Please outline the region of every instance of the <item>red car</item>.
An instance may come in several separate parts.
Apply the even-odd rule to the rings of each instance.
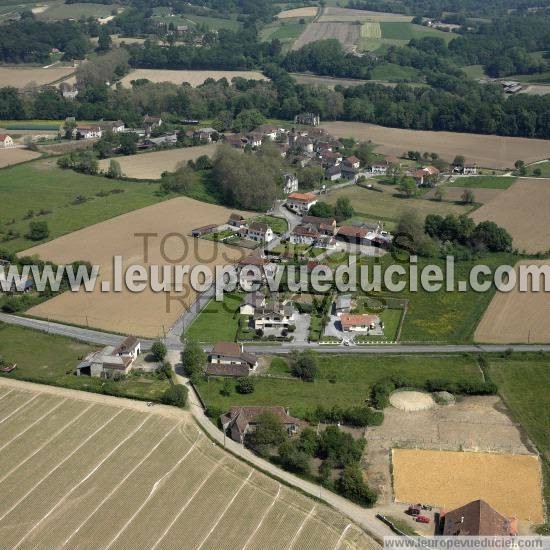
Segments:
[[[430,518],[426,516],[422,515],[419,515],[414,519],[418,522],[428,524],[430,523]]]

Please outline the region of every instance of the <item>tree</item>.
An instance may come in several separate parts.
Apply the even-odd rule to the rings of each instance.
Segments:
[[[300,171],[299,178],[299,189],[306,191],[310,191],[314,189],[319,188],[322,181],[324,177],[324,172],[322,168],[317,166],[308,166]]]
[[[460,155],[456,155],[454,159],[452,164],[455,166],[463,166],[465,162],[465,158],[464,156],[459,154]]]
[[[350,200],[348,197],[339,197],[334,208],[334,215],[337,221],[341,221],[353,217],[355,212]]]
[[[317,374],[318,359],[316,353],[312,350],[304,350],[302,351],[293,351],[290,356],[290,367],[293,375],[303,380],[313,382]]]
[[[338,492],[350,500],[366,507],[372,507],[376,503],[377,495],[364,481],[361,469],[356,465],[350,465],[345,467],[337,483]]]
[[[182,408],[186,406],[188,395],[188,390],[184,385],[180,384],[172,385],[164,392],[162,398],[162,402],[167,405],[170,405]]]
[[[512,248],[512,237],[507,231],[507,230],[490,221],[485,221],[478,224],[472,234],[472,240],[475,244],[485,246],[489,251],[498,252],[510,251]]]
[[[159,373],[163,374],[166,379],[171,380],[172,376],[172,366],[169,361],[164,361],[159,369]]]
[[[333,217],[334,214],[332,206],[325,202],[319,201],[310,208],[309,213],[313,216],[328,218]]]
[[[525,162],[522,160],[519,160],[515,161],[514,165],[517,171],[520,176],[524,176],[526,175],[526,171]]]
[[[152,345],[151,350],[152,354],[156,361],[160,362],[164,360],[166,356],[167,352],[167,350],[166,346],[163,342],[159,341],[155,341]]]
[[[542,173],[541,169],[539,168],[535,168],[533,171],[533,175],[536,177],[540,177]]]
[[[122,154],[127,155],[132,155],[136,153],[137,147],[138,135],[133,132],[124,133],[118,134],[119,145],[119,149]]]
[[[412,254],[417,254],[423,256],[432,256],[436,251],[435,243],[425,232],[424,227],[424,223],[417,211],[412,209],[407,209],[399,217],[395,234],[394,245],[397,249],[402,249],[407,251]]]
[[[464,204],[473,204],[475,201],[475,197],[473,191],[469,189],[465,189],[461,196],[461,199]]]
[[[287,440],[280,445],[278,449],[279,458],[284,469],[304,475],[310,474],[310,465],[312,457],[299,448],[298,442]]]
[[[415,181],[411,177],[403,176],[400,181],[399,186],[399,190],[404,196],[408,198],[412,198],[416,193],[417,188]]]
[[[192,340],[190,340],[185,343],[184,349],[181,355],[182,366],[184,371],[187,376],[191,377],[198,374],[199,375],[203,374],[205,363],[206,365],[206,355],[203,350],[197,342]]]
[[[46,221],[31,221],[29,224],[29,231],[26,237],[34,241],[39,241],[47,238],[50,234],[48,225]]]
[[[233,130],[236,132],[247,132],[254,129],[261,125],[265,122],[265,118],[262,113],[255,109],[245,109],[238,114],[235,118],[233,122]]]
[[[363,165],[369,166],[376,158],[374,151],[374,147],[372,143],[366,142],[361,142],[358,146],[356,151],[356,155],[359,159]]]
[[[248,433],[245,439],[245,443],[257,451],[261,451],[267,447],[272,446],[280,446],[288,437],[287,433],[279,416],[271,412],[264,412],[254,419],[256,426],[254,430]]]
[[[387,168],[387,172],[386,170],[387,175],[391,177],[392,178],[392,182],[394,185],[397,184],[398,179],[402,172],[402,168],[399,164],[391,163]]]
[[[111,159],[109,163],[109,168],[106,176],[112,179],[120,179],[122,176],[122,170],[119,162],[113,159]]]
[[[243,394],[250,394],[254,392],[255,386],[255,382],[252,378],[248,377],[242,377],[237,380],[236,388],[238,393]]]
[[[231,395],[232,391],[232,385],[229,379],[225,378],[221,389],[220,390],[220,394],[225,397],[229,397]]]
[[[112,41],[111,37],[109,33],[106,29],[102,27],[99,32],[98,37],[98,41],[97,52],[105,52],[111,49],[112,45]]]

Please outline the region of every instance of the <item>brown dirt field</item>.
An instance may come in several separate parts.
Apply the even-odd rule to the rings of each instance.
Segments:
[[[174,171],[178,163],[193,160],[203,155],[211,156],[216,152],[217,144],[213,143],[212,144],[147,153],[115,158],[121,166],[123,174],[128,177],[140,179],[159,179],[161,175],[164,171]],[[110,159],[104,159],[98,162],[101,170],[107,171],[109,167]]]
[[[304,17],[315,17],[318,8],[314,6],[306,7],[293,9],[289,10],[285,10],[281,12],[277,15],[277,18],[282,19]]]
[[[413,150],[436,152],[444,159],[450,161],[458,154],[464,155],[468,162],[475,162],[482,167],[497,169],[513,169],[514,162],[519,158],[523,159],[527,163],[546,158],[550,156],[550,141],[538,139],[519,138],[488,135],[427,131],[390,128],[365,123],[351,122],[330,122],[320,125],[330,133],[339,137],[352,137],[356,139],[366,141],[370,140],[379,146],[375,149],[382,154],[393,156],[400,156],[404,151]]]
[[[34,68],[22,67],[0,67],[0,86],[11,86],[19,88],[23,88],[32,83],[39,86],[51,83],[60,79],[76,71],[71,67],[59,67],[55,66],[50,68],[32,67]]]
[[[521,292],[518,287],[509,293],[497,292],[489,305],[474,334],[474,341],[478,342],[499,344],[510,343],[550,343],[550,325],[548,321],[550,317],[550,294],[546,292]],[[517,274],[519,264],[530,265],[550,265],[549,261],[526,260],[515,265]]]
[[[550,249],[550,227],[547,222],[550,209],[550,179],[538,179],[520,178],[510,187],[481,208],[474,212],[473,218],[476,222],[490,220],[506,228],[513,237],[513,245],[521,251],[525,250],[530,253],[535,253],[541,251],[546,251]]]
[[[147,268],[151,265],[189,265],[191,270],[195,265],[204,264],[213,269],[216,264],[226,264],[247,254],[239,249],[187,236],[191,229],[211,223],[224,223],[232,211],[223,207],[204,203],[185,197],[179,197],[102,222],[25,251],[21,255],[36,254],[41,258],[60,263],[81,259],[102,266],[94,292],[67,292],[29,310],[30,315],[84,326],[88,325],[99,329],[147,337],[157,337],[170,327],[183,312],[186,306],[194,302],[197,293],[188,286],[188,276],[184,280],[184,290],[179,293],[169,293],[174,299],[170,301],[168,293],[162,292],[156,293],[149,289],[139,293],[133,293],[126,289],[121,292],[101,292],[101,281],[111,281],[113,271],[113,256],[123,255],[123,272],[129,265],[140,264]],[[134,236],[137,233],[155,233],[159,235],[150,241],[148,262],[143,261],[143,238]],[[161,239],[172,233],[178,233],[176,237],[167,238],[164,249],[166,259],[162,258],[160,247]]]
[[[412,21],[412,17],[406,15],[381,12],[377,12],[337,7],[327,7],[319,20],[321,22],[325,22],[336,21],[340,22],[369,21],[408,22]]]
[[[122,85],[130,87],[130,81],[138,79],[147,79],[154,83],[165,82],[170,82],[179,85],[186,82],[195,87],[203,84],[209,77],[217,80],[225,78],[230,82],[232,78],[239,77],[257,80],[269,80],[262,73],[255,71],[227,71],[205,70],[167,70],[145,69],[138,69],[131,72],[121,80]]]
[[[352,23],[340,22],[311,22],[294,43],[292,47],[293,50],[298,50],[307,44],[317,41],[322,40],[335,38],[341,42],[344,48],[351,50],[359,43],[360,37],[361,26]]]
[[[526,89],[521,91],[520,93],[524,93],[534,95],[545,95],[550,93],[550,85],[546,85],[542,84],[541,85],[535,84],[530,84]]]
[[[34,159],[40,156],[40,153],[32,151],[26,149],[14,148],[8,149],[0,149],[0,169],[5,167]]]
[[[444,201],[461,201],[461,198],[465,190],[469,190],[473,192],[475,197],[475,202],[480,203],[484,205],[495,199],[497,197],[505,191],[502,189],[476,188],[468,188],[450,187],[448,186],[444,188]],[[436,189],[432,189],[423,197],[430,198],[434,197]]]
[[[471,501],[482,498],[501,513],[507,516],[539,523],[544,520],[541,491],[541,480],[540,465],[537,457],[533,455],[521,455],[401,449],[392,449],[395,500],[402,502],[419,502],[454,509]]]

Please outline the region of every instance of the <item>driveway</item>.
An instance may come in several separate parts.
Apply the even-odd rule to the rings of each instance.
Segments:
[[[305,343],[308,341],[310,322],[311,324],[311,318],[309,314],[301,314],[295,313],[295,323],[296,329],[294,333],[291,334],[294,336],[294,343]]]

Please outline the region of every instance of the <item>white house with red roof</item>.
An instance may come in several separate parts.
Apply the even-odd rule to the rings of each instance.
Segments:
[[[306,214],[311,207],[318,202],[317,196],[313,193],[292,193],[288,196],[287,203],[287,207],[297,213],[302,215]]]
[[[14,142],[12,138],[8,135],[2,134],[0,134],[0,148],[9,148],[14,147]]]

